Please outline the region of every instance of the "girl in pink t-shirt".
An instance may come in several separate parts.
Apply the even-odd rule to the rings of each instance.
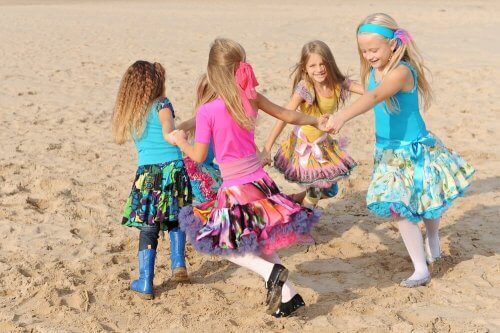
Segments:
[[[180,215],[181,227],[187,234],[194,248],[201,252],[224,255],[230,261],[253,271],[262,276],[266,282],[268,313],[278,317],[287,316],[300,307],[304,306],[304,301],[287,280],[288,270],[284,267],[275,251],[280,248],[301,242],[311,242],[310,228],[319,218],[319,213],[301,206],[282,193],[263,168],[260,162],[254,138],[254,128],[258,109],[287,122],[300,125],[311,125],[322,128],[323,120],[279,107],[254,90],[257,83],[252,68],[245,60],[245,52],[241,45],[229,39],[216,39],[211,46],[207,70],[210,86],[217,92],[218,98],[200,106],[196,116],[195,145],[188,145],[184,131],[175,131],[172,136],[175,142],[185,154],[196,162],[204,161],[211,139],[214,145],[215,156],[221,170],[223,181],[216,200],[183,210]]]

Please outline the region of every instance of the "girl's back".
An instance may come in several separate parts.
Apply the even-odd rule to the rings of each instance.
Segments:
[[[245,52],[242,46],[233,41],[225,39],[216,39],[210,49],[207,70],[208,81],[219,98],[204,104],[197,110],[196,121],[195,144],[190,146],[183,131],[173,134],[175,141],[186,154],[195,161],[201,161],[205,159],[212,138],[223,181],[216,200],[183,210],[180,215],[181,228],[187,231],[193,247],[200,252],[226,255],[232,262],[250,269],[265,278],[268,297],[266,297],[267,313],[278,317],[287,316],[304,305],[304,301],[287,281],[288,272],[284,266],[275,263],[281,261],[275,253],[277,249],[301,242],[312,241],[309,232],[312,225],[318,220],[319,214],[302,207],[280,192],[278,187],[262,168],[254,141],[256,110],[260,109],[271,115],[291,120],[296,124],[315,124],[322,127],[317,119],[282,108],[272,103],[254,90],[258,84],[250,64],[245,62]]]
[[[128,138],[133,138],[138,154],[138,165],[129,195],[125,203],[121,223],[126,226],[140,228],[138,253],[139,267],[139,278],[131,282],[130,289],[146,300],[154,298],[153,283],[159,232],[168,230],[170,237],[170,251],[172,275],[172,281],[185,283],[188,279],[184,256],[185,235],[178,227],[178,215],[180,207],[192,203],[192,192],[188,175],[183,162],[180,149],[167,142],[174,127],[174,110],[170,102],[165,96],[165,70],[161,64],[140,60],[129,66],[120,83],[113,114],[113,134],[116,143],[123,144]]]
[[[161,163],[175,160],[182,159],[182,155],[180,149],[165,141],[162,131],[162,126],[159,119],[158,111],[164,108],[169,108],[174,116],[174,110],[168,98],[154,100],[151,106],[147,117],[144,132],[140,138],[133,137],[138,153],[138,165],[144,165]]]
[[[213,101],[202,105],[197,112],[195,141],[208,144],[210,143],[211,136],[213,136],[213,141],[216,160],[220,163],[225,163],[256,154],[256,149],[254,137],[254,130],[248,130],[238,125],[231,116],[223,100],[218,98]],[[256,117],[256,113],[252,116]]]

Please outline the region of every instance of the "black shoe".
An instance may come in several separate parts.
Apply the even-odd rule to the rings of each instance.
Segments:
[[[266,305],[268,305],[267,313],[271,314],[275,313],[278,309],[281,301],[282,288],[288,276],[288,270],[283,266],[279,264],[275,264],[268,280],[266,283],[267,293],[266,301]]]
[[[298,309],[304,306],[305,306],[305,302],[299,294],[296,294],[291,300],[285,303],[280,303],[278,310],[274,313],[271,315],[277,318],[283,317],[287,317],[289,316]]]

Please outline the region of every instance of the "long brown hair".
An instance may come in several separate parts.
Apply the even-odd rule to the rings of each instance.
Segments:
[[[240,62],[245,61],[246,56],[245,51],[241,45],[233,40],[221,38],[216,38],[212,44],[210,49],[207,69],[207,73],[209,84],[219,96],[223,99],[230,114],[237,124],[246,129],[252,129],[256,121],[247,115],[243,106],[237,86],[235,78],[235,74]]]
[[[322,57],[327,72],[326,83],[329,88],[333,90],[337,101],[337,108],[345,102],[346,94],[342,94],[341,90],[346,77],[339,69],[335,61],[333,54],[327,44],[322,41],[315,40],[307,43],[302,47],[300,59],[298,63],[293,68],[291,76],[293,76],[292,95],[298,83],[302,80],[306,81],[310,85],[314,87],[314,83],[307,73],[306,66],[311,54],[316,54]],[[318,106],[317,98],[314,99],[313,105]]]
[[[412,40],[400,45],[395,49],[389,62],[384,69],[382,75],[382,79],[399,65],[399,61],[405,61],[412,65],[415,69],[417,73],[417,84],[420,97],[424,110],[429,108],[433,99],[433,93],[425,74],[429,70],[424,64],[423,58],[414,41]],[[374,24],[388,28],[396,31],[399,27],[395,20],[390,16],[384,13],[376,13],[368,16],[357,26],[356,34],[362,24]],[[362,84],[366,87],[368,80],[371,66],[363,55],[358,43],[358,51],[360,58],[360,73]],[[389,110],[394,109],[393,105],[395,101],[390,98],[386,100]],[[379,38],[386,39],[389,43],[391,40],[380,35],[376,34]]]
[[[152,103],[157,99],[165,95],[165,70],[161,64],[139,60],[130,66],[122,77],[115,104],[112,120],[112,131],[115,143],[122,144],[131,136],[141,137],[144,130],[146,116]]]

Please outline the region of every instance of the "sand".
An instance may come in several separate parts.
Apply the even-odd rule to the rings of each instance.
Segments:
[[[499,116],[500,38],[493,32],[498,29],[500,5],[494,1],[355,1],[259,1],[227,3],[223,1],[120,1],[0,1],[0,87],[0,319],[0,332],[207,332],[211,331],[264,332],[500,332],[500,235],[498,227],[500,185]],[[396,285],[411,273],[412,266],[393,221],[380,219],[367,212],[364,199],[371,175],[374,136],[372,112],[348,124],[342,132],[352,141],[347,149],[360,165],[350,178],[341,182],[338,197],[320,202],[324,214],[312,233],[317,245],[294,247],[280,252],[294,282],[308,305],[293,318],[277,319],[265,314],[263,281],[257,275],[214,256],[199,255],[188,245],[187,260],[193,284],[174,286],[170,281],[168,240],[160,243],[155,282],[157,297],[152,301],[142,301],[128,290],[129,282],[137,276],[137,231],[120,226],[121,210],[136,169],[136,154],[132,142],[119,147],[112,142],[110,130],[111,113],[121,74],[134,61],[140,58],[163,63],[168,71],[167,90],[181,120],[191,116],[196,78],[205,70],[210,40],[221,35],[242,43],[261,83],[260,90],[278,104],[285,104],[290,92],[290,68],[297,61],[302,44],[313,39],[323,40],[331,47],[340,68],[359,80],[359,65],[354,34],[358,22],[369,13],[385,10],[414,35],[432,72],[436,101],[425,117],[429,128],[477,169],[472,187],[443,217],[441,226],[442,248],[446,258],[432,266],[433,279],[430,286],[407,290]],[[264,114],[258,122],[257,141],[261,146],[274,121]],[[286,193],[298,190],[271,168],[267,169]]]

